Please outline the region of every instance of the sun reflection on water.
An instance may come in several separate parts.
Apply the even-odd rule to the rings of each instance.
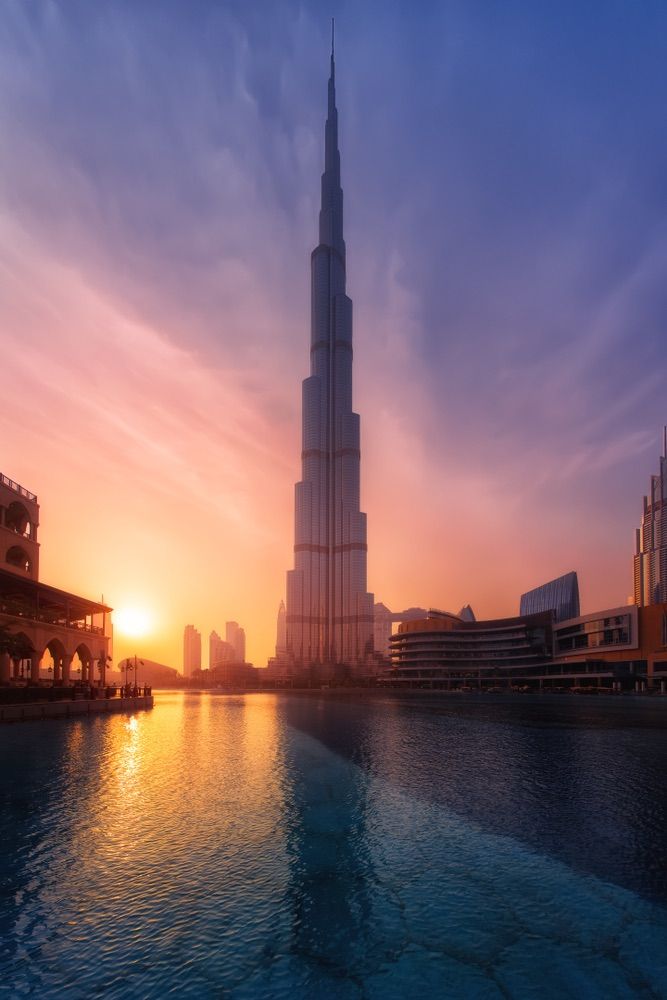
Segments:
[[[479,725],[457,715],[441,716],[410,705],[342,705],[331,699],[160,692],[154,712],[91,718],[12,731],[12,747],[25,771],[10,786],[8,821],[1,812],[0,886],[8,902],[0,910],[0,963],[8,956],[0,980],[9,995],[61,1000],[159,998],[165,995],[250,997],[331,996],[381,996],[438,995],[454,975],[451,995],[494,995],[496,977],[506,996],[538,995],[532,980],[543,975],[532,951],[537,934],[560,995],[574,995],[563,983],[609,981],[612,996],[627,980],[648,982],[655,973],[648,959],[641,970],[623,952],[590,957],[587,943],[602,927],[609,940],[634,941],[647,925],[659,955],[667,948],[667,918],[625,892],[576,873],[506,836],[497,837],[462,816],[466,804],[491,790],[491,807],[496,817],[503,788],[511,802],[535,809],[546,793],[538,779],[543,753],[534,728]],[[575,741],[588,748],[598,794],[625,804],[621,788],[628,757],[610,785],[601,786],[599,761],[613,762],[614,734],[568,729],[541,733],[561,749],[548,760],[569,760]],[[524,781],[503,778],[511,759]],[[463,795],[457,811],[439,796]],[[638,772],[625,781],[635,801]],[[411,988],[428,972],[422,992]],[[513,941],[507,961],[498,954]],[[530,980],[530,992],[514,986]],[[466,763],[477,754],[477,770]],[[494,767],[504,773],[490,782]]]

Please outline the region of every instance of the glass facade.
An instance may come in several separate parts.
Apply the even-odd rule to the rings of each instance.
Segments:
[[[634,603],[641,607],[667,602],[667,428],[663,430],[663,453],[660,459],[659,473],[651,477],[651,481],[649,494],[643,498],[643,513],[640,527],[636,532],[636,550],[634,560]]]
[[[578,581],[576,572],[570,572],[564,575],[522,595],[520,602],[520,616],[551,611],[556,622],[580,616],[580,609]]]
[[[555,650],[557,654],[580,650],[595,649],[617,646],[627,646],[632,644],[635,638],[633,634],[633,614],[629,611],[625,613],[596,618],[588,619],[578,623],[557,628],[555,640]]]
[[[340,157],[338,147],[338,126],[332,53],[325,138],[325,169],[322,176],[319,242],[311,257],[311,375],[303,383],[302,479],[295,486],[295,529],[294,568],[288,571],[285,628],[286,657],[294,666],[342,665],[362,668],[373,651],[373,595],[367,592],[367,539],[366,514],[360,511],[360,419],[352,410],[352,303],[346,292],[346,253],[343,235],[343,194],[340,181]]]
[[[504,686],[526,676],[543,672],[552,656],[552,617],[550,613],[494,621],[466,622],[456,616],[433,613],[432,617],[419,621],[401,624],[398,633],[391,637],[391,670],[383,679],[396,684],[424,684],[448,687],[483,687]]]

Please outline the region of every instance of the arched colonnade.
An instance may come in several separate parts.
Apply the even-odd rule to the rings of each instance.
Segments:
[[[24,680],[35,684],[52,682],[56,686],[68,686],[77,682],[106,685],[106,648],[94,655],[87,642],[79,642],[74,649],[72,640],[66,646],[60,637],[54,636],[38,647],[25,632],[11,634],[11,647],[9,651],[0,651],[0,683],[16,680]],[[48,667],[43,666],[48,660]],[[49,673],[44,677],[45,670]]]

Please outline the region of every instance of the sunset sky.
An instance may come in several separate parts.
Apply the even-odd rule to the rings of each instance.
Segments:
[[[300,386],[309,364],[309,256],[316,239],[328,67],[329,16],[337,18],[337,83],[350,295],[355,307],[355,403],[362,425],[362,508],[368,512],[369,589],[392,609],[418,604],[456,610],[469,601],[478,617],[515,613],[520,592],[571,569],[578,569],[584,611],[624,604],[632,589],[633,536],[667,416],[667,132],[665,125],[667,6],[662,2],[338,2],[3,1],[0,16],[0,322],[3,404],[0,410],[0,470],[38,494],[41,505],[41,578],[51,584],[152,614],[152,627],[136,652],[182,669],[182,627],[193,622],[204,636],[235,618],[247,629],[249,659],[262,666],[274,650],[276,613],[293,555],[293,484],[300,476]],[[136,650],[117,634],[115,660]]]

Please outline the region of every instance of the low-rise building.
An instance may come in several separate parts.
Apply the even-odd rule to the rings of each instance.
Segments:
[[[412,686],[450,689],[454,688],[511,687],[523,683],[526,676],[537,675],[550,658],[553,644],[553,617],[551,612],[487,621],[468,621],[452,613],[432,610],[426,618],[402,623],[391,639],[391,669],[382,674],[382,681],[393,686]]]
[[[629,606],[596,612],[557,622],[553,610],[489,621],[466,622],[459,615],[433,611],[424,619],[400,624],[397,633],[391,637],[391,667],[382,673],[381,682],[390,686],[453,689],[540,689],[601,688],[620,691],[667,688],[667,603],[643,608]]]
[[[37,496],[6,476],[0,473],[0,684],[41,683],[66,685],[77,682],[104,686],[112,639],[111,608],[102,602],[93,601],[46,584],[39,580],[39,544],[37,538],[39,522],[39,505]]]
[[[183,675],[186,677],[192,676],[196,671],[201,670],[202,662],[202,654],[201,633],[191,624],[187,624],[184,629]]]

